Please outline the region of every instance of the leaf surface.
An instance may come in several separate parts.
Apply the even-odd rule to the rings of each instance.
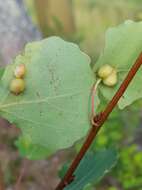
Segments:
[[[108,87],[104,85],[100,85],[100,91],[107,100],[110,100],[114,94],[118,89],[120,85],[126,76],[128,72],[135,62],[138,57],[142,51],[142,22],[140,22],[126,21],[126,22],[116,27],[112,28],[109,29],[106,33],[106,38],[105,47],[103,52],[94,67],[94,71],[97,72],[98,68],[105,64],[108,64],[116,68],[118,76],[118,84],[114,87]],[[140,98],[142,98],[142,84],[141,86],[142,78],[142,68],[139,69],[141,70],[139,70],[121,99],[120,100],[118,104],[119,108],[121,108],[122,109],[131,104],[136,100]]]
[[[118,158],[115,150],[107,149],[109,150],[98,151],[100,152],[92,153],[93,152],[86,154],[86,155],[81,162],[75,173],[75,179],[70,185],[65,188],[65,190],[82,190],[88,183],[92,183],[94,184],[98,182],[116,163]]]
[[[92,86],[94,82],[94,77],[90,67],[90,58],[79,49],[77,45],[65,41],[57,37],[52,37],[38,42],[30,43],[27,45],[23,54],[18,56],[13,64],[9,65],[6,69],[0,83],[0,115],[7,119],[21,129],[24,137],[28,135],[28,138],[33,146],[37,145],[47,149],[47,155],[53,154],[59,149],[63,149],[69,147],[77,140],[85,136],[90,127],[89,114],[89,99]],[[15,67],[22,63],[26,65],[26,75],[24,79],[26,84],[26,88],[24,92],[17,96],[13,94],[9,91],[9,87],[10,81],[14,78],[13,74]]]

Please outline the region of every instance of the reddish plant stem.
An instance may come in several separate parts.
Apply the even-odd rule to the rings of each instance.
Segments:
[[[97,134],[104,123],[107,119],[109,115],[115,107],[127,88],[130,83],[134,77],[136,73],[142,64],[142,53],[141,53],[135,63],[130,70],[128,74],[118,90],[112,99],[108,104],[103,112],[94,117],[92,123],[92,127],[90,131],[88,136],[79,152],[76,157],[73,161],[65,176],[64,177],[56,188],[55,190],[62,190],[75,179],[74,173],[80,162],[84,156],[88,149],[92,143]]]
[[[94,109],[95,107],[95,98],[97,91],[97,89],[101,81],[101,79],[96,80],[98,81],[93,85],[92,91],[92,95],[91,102],[92,103],[91,110],[92,114],[91,112],[92,116],[91,115],[92,119],[96,114]]]

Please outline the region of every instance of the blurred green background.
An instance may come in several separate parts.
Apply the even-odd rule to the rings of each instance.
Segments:
[[[142,1],[140,0],[80,0],[63,0],[59,1],[55,0],[41,0],[43,1],[37,0],[34,4],[34,0],[25,0],[29,14],[37,25],[41,27],[44,36],[57,35],[70,39],[71,41],[75,41],[80,44],[81,48],[87,52],[91,56],[97,58],[104,45],[104,38],[106,29],[109,27],[115,26],[123,22],[123,21],[131,19],[135,21],[139,21],[142,20]]]

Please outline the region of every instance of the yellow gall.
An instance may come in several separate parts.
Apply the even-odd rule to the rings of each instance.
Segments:
[[[118,80],[117,78],[117,74],[115,70],[113,70],[113,71],[108,77],[103,80],[103,83],[107,86],[112,87],[117,84]]]
[[[26,72],[26,69],[24,64],[19,64],[21,65],[16,66],[14,73],[14,74],[16,78],[23,78]]]
[[[25,88],[25,83],[23,79],[20,79],[16,78],[18,79],[13,79],[10,84],[10,91],[16,95],[17,95],[23,92]]]
[[[108,77],[113,71],[113,67],[109,66],[111,65],[106,64],[104,65],[103,66],[99,68],[98,72],[98,76],[102,79],[104,79]]]

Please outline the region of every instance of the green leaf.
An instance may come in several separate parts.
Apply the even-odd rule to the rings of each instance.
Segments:
[[[23,136],[28,136],[32,145],[37,145],[47,149],[47,156],[48,156],[54,153],[59,149],[63,149],[72,146],[74,142],[86,135],[87,132],[90,127],[90,123],[88,115],[89,113],[89,99],[92,86],[94,82],[94,77],[90,65],[90,60],[88,56],[82,52],[80,50],[77,45],[65,41],[57,37],[52,37],[41,41],[28,44],[25,49],[25,52],[17,57],[14,63],[6,68],[0,83],[0,115],[13,123],[22,130]],[[10,81],[14,78],[13,74],[15,67],[22,63],[26,65],[26,74],[25,78],[26,90],[21,94],[17,96],[9,92],[9,87]]]
[[[33,145],[31,141],[31,137],[27,134],[27,135],[19,137],[19,138],[15,143],[16,145],[19,149],[21,156],[25,157],[25,155],[28,159],[33,160],[38,160],[46,157],[48,149],[47,151],[47,148],[40,145],[35,144]]]
[[[90,183],[86,185],[83,189],[84,190],[95,190],[93,185]]]
[[[70,185],[65,188],[65,190],[81,190],[89,183],[97,183],[107,172],[111,170],[111,169],[116,163],[118,158],[117,154],[115,150],[112,150],[108,149],[110,150],[105,150],[97,152],[95,154],[91,152],[86,155],[81,162],[75,173],[75,179]]]
[[[110,100],[114,94],[118,89],[120,85],[126,76],[128,72],[132,66],[135,62],[139,55],[142,51],[142,22],[140,22],[126,21],[126,22],[116,27],[112,28],[109,29],[106,34],[106,44],[103,52],[94,67],[94,71],[97,72],[98,68],[103,65],[105,64],[109,64],[117,69],[118,78],[119,82],[118,83],[114,88],[112,87],[108,87],[102,84],[100,86],[100,91],[107,100]],[[142,68],[140,68],[140,69],[136,75],[121,99],[118,104],[119,108],[123,109],[125,107],[131,104],[136,100],[140,98],[142,98],[142,87],[141,83],[142,79]]]

